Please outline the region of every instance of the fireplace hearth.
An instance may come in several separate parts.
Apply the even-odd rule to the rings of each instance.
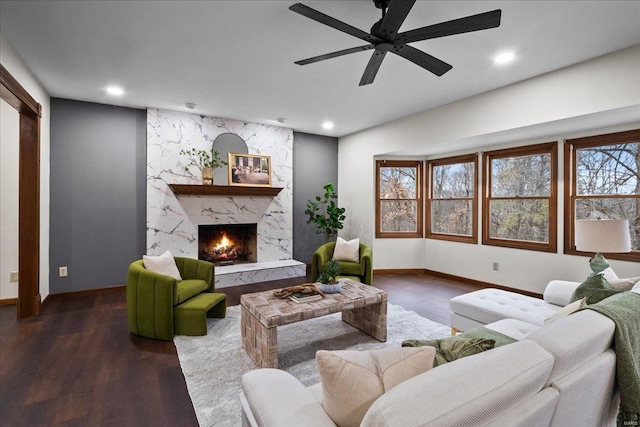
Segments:
[[[198,225],[198,259],[205,260],[211,262],[218,266],[222,266],[257,262],[257,224],[222,224],[218,225]]]

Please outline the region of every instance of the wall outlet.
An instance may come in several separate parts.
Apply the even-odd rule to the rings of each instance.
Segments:
[[[68,271],[66,266],[62,267],[59,267],[59,277],[67,277],[68,275]]]
[[[493,262],[493,270],[495,271],[499,271],[499,263],[497,262]]]
[[[10,282],[18,282],[19,280],[19,275],[18,271],[11,271],[10,274]]]

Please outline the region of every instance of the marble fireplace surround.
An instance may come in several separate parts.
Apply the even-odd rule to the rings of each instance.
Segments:
[[[216,267],[215,271],[217,288],[302,276],[306,275],[305,264],[292,259],[293,246],[292,215],[292,169],[293,131],[287,128],[160,109],[147,109],[147,254],[157,255],[168,249],[176,256],[198,258],[198,226],[202,224],[232,224],[257,223],[258,263],[246,264]],[[284,188],[276,197],[239,196],[213,196],[175,195],[167,184],[202,184],[197,168],[185,173],[184,166],[188,161],[186,157],[179,154],[181,149],[193,148],[210,150],[216,137],[227,132],[234,133],[245,139],[250,154],[271,155],[272,171],[272,186]],[[227,173],[227,168],[215,169],[214,173]]]

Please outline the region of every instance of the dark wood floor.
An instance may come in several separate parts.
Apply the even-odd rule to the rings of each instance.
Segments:
[[[140,338],[129,333],[124,288],[88,294],[50,298],[40,317],[16,321],[15,306],[0,306],[0,426],[198,426],[173,343]],[[373,284],[386,291],[390,302],[416,312],[422,316],[448,325],[448,302],[451,297],[477,289],[477,286],[420,274],[405,275],[377,274]],[[278,288],[306,282],[306,277],[224,289],[230,306],[238,304],[242,293]]]

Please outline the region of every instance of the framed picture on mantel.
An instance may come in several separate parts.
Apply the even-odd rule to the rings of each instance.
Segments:
[[[272,182],[271,177],[271,160],[270,156],[259,155],[255,154],[229,153],[228,155],[229,185],[234,186],[259,186],[270,187]]]

